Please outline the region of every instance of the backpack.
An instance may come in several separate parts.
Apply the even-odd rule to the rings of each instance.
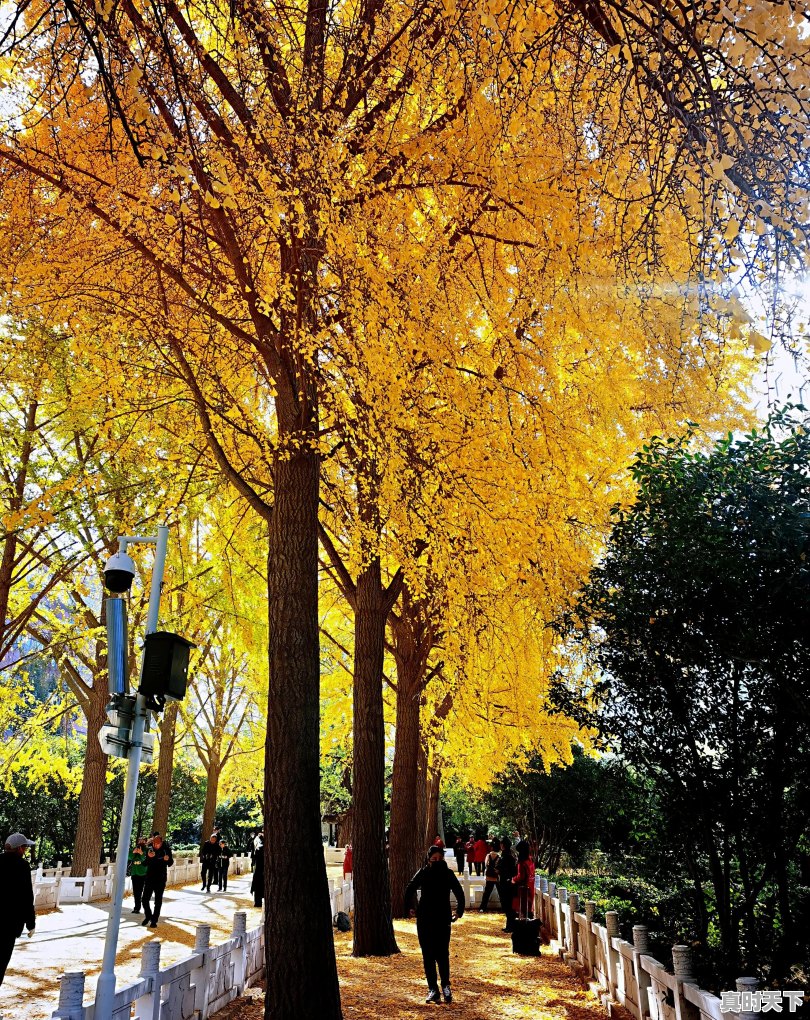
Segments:
[[[334,919],[334,924],[337,929],[342,932],[347,932],[351,930],[351,923],[348,914],[340,910],[336,915]]]

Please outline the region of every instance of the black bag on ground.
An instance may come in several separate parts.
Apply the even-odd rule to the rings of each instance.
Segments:
[[[536,956],[540,954],[540,931],[541,923],[540,919],[516,919],[513,923],[512,936],[512,952],[521,955]]]

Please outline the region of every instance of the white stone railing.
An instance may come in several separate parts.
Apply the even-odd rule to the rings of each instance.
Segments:
[[[194,950],[190,958],[160,969],[160,942],[154,941],[143,946],[140,978],[116,991],[112,1020],[152,1020],[158,1016],[162,1020],[205,1020],[238,996],[245,988],[258,983],[264,976],[264,925],[246,931],[246,912],[237,910],[234,916],[232,937],[222,945],[211,947],[210,942],[210,925],[204,924],[196,926]],[[60,980],[59,1004],[51,1015],[52,1020],[95,1020],[95,1002],[84,1004],[86,976],[82,971],[65,973]],[[353,906],[353,885],[350,881],[329,880],[330,907],[333,918],[338,911],[350,911]]]
[[[245,911],[237,911],[234,916],[232,937],[223,944],[211,947],[210,942],[210,924],[197,925],[194,950],[189,958],[164,968],[160,967],[161,942],[155,941],[143,945],[140,978],[116,990],[113,1006],[113,1020],[153,1020],[158,1017],[162,1020],[205,1020],[241,994],[245,988],[258,983],[264,975],[264,956],[263,925],[247,932]],[[59,1004],[51,1014],[52,1020],[95,1020],[95,1003],[84,1004],[86,975],[81,971],[65,973],[60,980]]]
[[[32,875],[36,911],[41,911],[59,908],[60,904],[81,903],[109,899],[112,893],[113,866],[109,864],[101,865],[96,874],[90,868],[84,877],[69,877],[60,863],[54,869],[44,869],[41,864]],[[200,862],[198,857],[177,857],[174,865],[167,870],[167,887],[190,884],[200,880]],[[232,857],[229,875],[248,874],[252,869],[250,857],[246,855]],[[131,892],[131,879],[127,875],[125,893]]]
[[[691,947],[677,945],[672,947],[673,973],[649,954],[648,929],[641,925],[633,925],[633,943],[621,939],[617,911],[607,911],[604,926],[594,921],[595,901],[587,900],[581,913],[578,894],[556,886],[554,882],[538,877],[536,881],[535,916],[541,918],[551,937],[553,947],[573,971],[592,983],[606,1008],[615,1003],[622,1005],[638,1020],[754,1020],[753,1016],[743,1013],[721,1012],[721,999],[699,987],[692,973]],[[744,977],[737,980],[736,991],[753,991],[757,986],[757,979]]]

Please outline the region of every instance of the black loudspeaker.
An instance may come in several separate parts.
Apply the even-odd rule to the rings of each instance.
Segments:
[[[141,683],[138,690],[149,699],[155,699],[160,705],[165,698],[178,701],[184,699],[186,692],[190,650],[196,646],[185,638],[169,632],[156,632],[146,635]]]

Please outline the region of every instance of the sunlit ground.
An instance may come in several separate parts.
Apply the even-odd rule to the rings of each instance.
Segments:
[[[605,1020],[606,1014],[595,998],[581,988],[565,966],[546,949],[540,959],[513,956],[509,936],[502,934],[503,916],[495,913],[469,913],[453,927],[451,954],[452,1005],[426,1005],[424,1001],[427,992],[414,922],[394,922],[401,954],[390,958],[357,960],[351,957],[352,933],[336,934],[344,1020],[414,1020],[452,1012],[454,1020],[510,1020],[515,1017],[536,1020]],[[235,1003],[216,1015],[215,1020],[262,1020],[262,1003],[256,991],[257,999]]]

